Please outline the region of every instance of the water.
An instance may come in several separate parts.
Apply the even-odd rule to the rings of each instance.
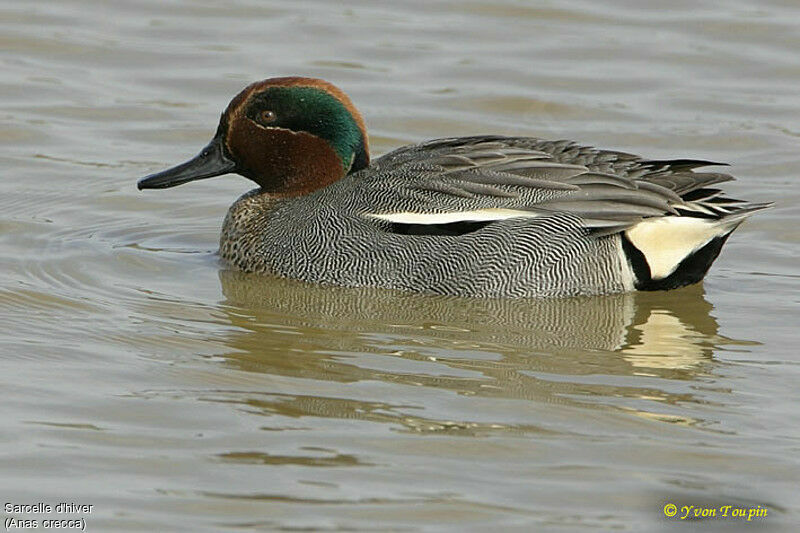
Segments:
[[[110,2],[6,0],[0,7],[0,164],[0,384],[0,471],[2,503],[93,504],[92,512],[33,515],[4,512],[4,518],[84,518],[87,530],[487,530],[646,530],[679,528],[793,530],[800,511],[800,411],[798,338],[800,273],[797,267],[800,149],[800,13],[792,2],[677,2],[661,8],[639,2],[451,2],[355,3],[234,1]],[[777,208],[758,215],[735,232],[704,284],[676,291],[560,301],[459,300],[382,291],[324,288],[227,272],[215,256],[220,222],[231,202],[252,186],[240,177],[219,178],[166,191],[139,193],[135,179],[193,156],[211,137],[222,108],[247,82],[288,73],[324,77],[346,90],[367,119],[373,154],[436,136],[499,133],[565,138],[654,157],[689,157],[728,161],[739,180],[725,189],[750,201],[777,201]],[[664,504],[767,509],[768,515],[751,520],[716,518],[691,526],[663,516]]]

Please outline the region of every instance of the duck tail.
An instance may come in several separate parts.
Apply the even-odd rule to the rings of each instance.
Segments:
[[[703,204],[687,202],[684,209],[678,208],[682,215],[646,219],[621,233],[623,251],[633,272],[635,287],[640,290],[667,290],[695,283],[703,279],[731,233],[747,218],[754,213],[771,207],[772,203],[747,203],[731,200],[722,207],[719,203],[715,203],[713,212],[705,212]]]

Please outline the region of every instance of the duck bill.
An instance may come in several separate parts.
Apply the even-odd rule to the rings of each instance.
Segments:
[[[174,167],[145,177],[139,180],[137,185],[139,190],[146,189],[160,189],[174,187],[191,181],[209,178],[233,172],[237,165],[224,154],[222,143],[219,138],[215,138],[196,156],[188,161]]]

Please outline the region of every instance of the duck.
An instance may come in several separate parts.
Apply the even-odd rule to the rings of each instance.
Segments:
[[[223,221],[218,254],[230,268],[318,284],[351,287],[372,287],[463,297],[533,298],[590,296],[639,290],[649,291],[674,289],[702,281],[730,234],[751,215],[773,204],[753,203],[727,197],[717,185],[734,177],[706,168],[725,164],[693,159],[649,159],[621,151],[598,149],[572,141],[496,135],[442,138],[401,147],[371,161],[365,121],[346,93],[323,79],[293,76],[271,78],[249,84],[228,103],[211,142],[189,161],[138,180],[138,189],[161,189],[235,172],[258,185],[235,201]]]

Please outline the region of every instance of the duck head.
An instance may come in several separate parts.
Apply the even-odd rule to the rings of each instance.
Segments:
[[[138,183],[138,189],[168,188],[192,181],[232,173],[237,173],[257,183],[264,192],[277,196],[296,196],[306,194],[341,179],[344,175],[368,167],[369,161],[366,130],[363,120],[345,93],[324,80],[298,77],[270,78],[251,84],[234,97],[222,114],[215,136],[199,154],[187,162],[141,179]]]

